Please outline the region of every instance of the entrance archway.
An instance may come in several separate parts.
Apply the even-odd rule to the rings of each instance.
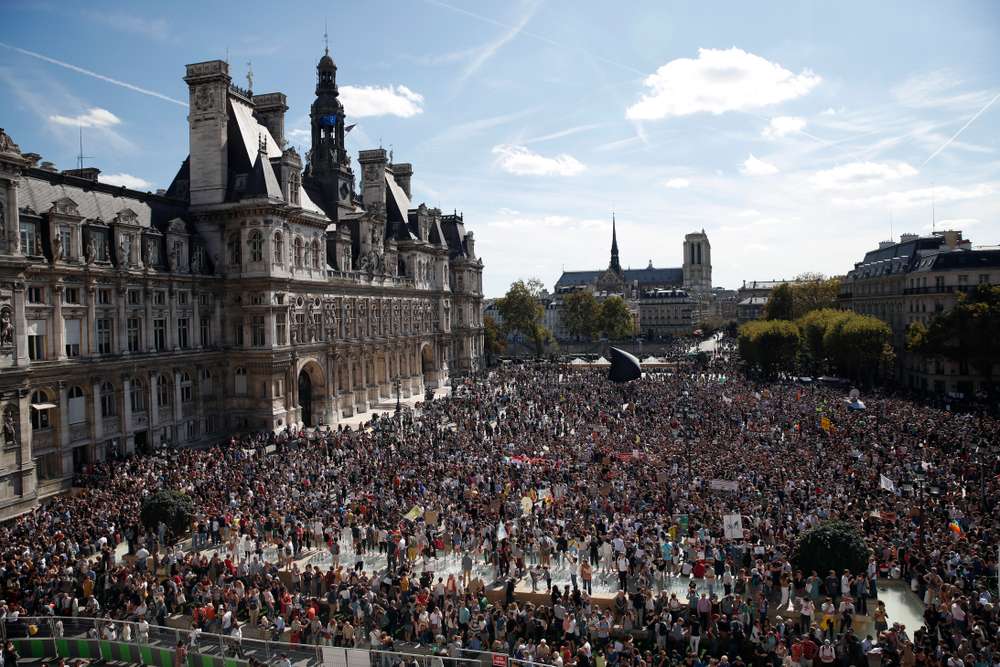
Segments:
[[[435,369],[434,366],[434,357],[433,346],[430,344],[425,344],[420,350],[421,358],[422,372],[426,377],[433,373]]]
[[[301,411],[301,420],[304,425],[308,427],[314,426],[313,413],[313,389],[311,377],[307,371],[304,369],[300,371],[298,379],[298,394],[299,404]]]

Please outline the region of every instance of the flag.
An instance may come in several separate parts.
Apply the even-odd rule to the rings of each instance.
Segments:
[[[496,535],[498,540],[506,539],[508,535],[503,521],[499,521],[498,524],[497,531]]]
[[[356,124],[353,124],[345,126],[345,134],[349,133],[352,129],[356,127]]]
[[[951,520],[948,525],[948,528],[957,535],[961,535],[963,531],[959,523],[955,520]]]
[[[423,516],[424,512],[423,508],[417,505],[414,505],[409,512],[402,517],[410,521],[416,521],[417,518]]]
[[[822,416],[820,422],[820,426],[824,431],[829,432],[831,427],[831,423],[828,417]]]
[[[880,474],[880,488],[894,493],[896,489],[894,484],[891,479],[884,475]]]

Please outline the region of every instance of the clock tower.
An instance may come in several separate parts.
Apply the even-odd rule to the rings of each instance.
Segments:
[[[353,210],[354,178],[345,144],[346,127],[344,107],[340,101],[336,80],[337,67],[327,48],[317,66],[316,98],[310,109],[312,143],[304,181],[308,192],[320,194],[313,199],[320,205],[331,220],[340,221],[340,211]]]

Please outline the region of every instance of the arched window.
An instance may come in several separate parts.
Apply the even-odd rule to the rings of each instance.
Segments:
[[[263,238],[261,232],[257,230],[252,230],[248,236],[248,244],[251,262],[261,262],[263,259]]]
[[[186,403],[191,402],[193,398],[192,381],[188,372],[182,373],[180,386],[182,402]]]
[[[85,422],[86,420],[85,396],[82,388],[76,386],[69,389],[67,393],[68,403],[68,420],[70,424],[75,424]]]
[[[239,395],[245,395],[247,392],[247,372],[245,368],[241,367],[235,370],[235,393]]]
[[[274,234],[274,247],[273,251],[274,263],[279,265],[283,264],[283,234],[279,231]]]
[[[296,238],[294,242],[294,263],[296,267],[301,268],[303,261],[303,240],[300,238]]]
[[[304,267],[310,267],[312,263],[311,259],[312,257],[312,247],[309,242],[305,242],[304,249]]]
[[[116,415],[115,387],[109,382],[104,382],[100,388],[100,397],[101,413],[102,417],[111,417]]]
[[[33,430],[42,430],[50,428],[50,396],[43,390],[37,390],[32,394],[31,401],[31,424]]]
[[[320,250],[321,246],[318,240],[314,240],[312,243],[313,251],[313,269],[320,269],[321,267],[322,259]]]
[[[130,399],[131,411],[134,413],[145,413],[147,404],[146,399],[145,388],[140,378],[134,378],[130,384]]]
[[[238,265],[242,263],[241,243],[239,233],[233,233],[229,238],[227,242],[228,256],[229,264],[234,265]]]
[[[172,403],[172,387],[168,376],[164,374],[158,375],[157,386],[158,407],[163,408],[169,407]]]

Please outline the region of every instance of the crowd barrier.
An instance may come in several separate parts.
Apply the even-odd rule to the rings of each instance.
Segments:
[[[285,658],[298,667],[393,667],[403,662],[416,667],[508,667],[507,655],[485,652],[462,652],[473,657],[453,657],[436,654],[429,649],[425,652],[408,652],[290,643],[247,638],[237,640],[230,636],[150,625],[147,634],[142,634],[137,622],[83,617],[25,617],[0,623],[0,639],[13,641],[22,658],[51,659],[56,658],[112,661],[147,665],[151,667],[175,667],[178,644],[187,647],[187,667],[246,667],[251,658],[266,664],[275,664]]]

